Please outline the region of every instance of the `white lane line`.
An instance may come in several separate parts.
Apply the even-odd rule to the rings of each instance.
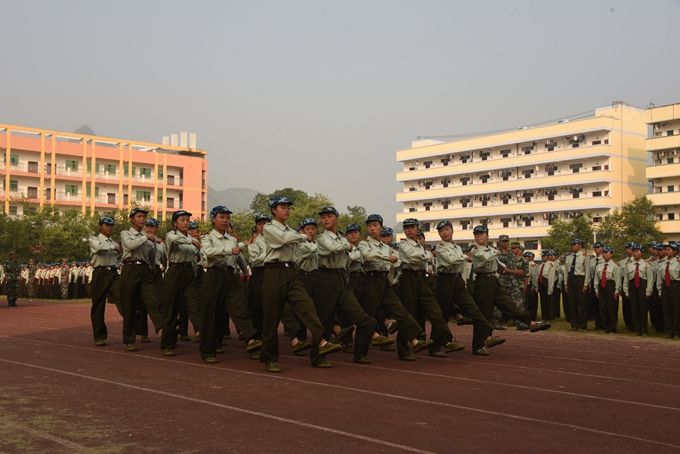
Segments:
[[[680,389],[680,385],[619,377],[615,377],[598,374],[594,374],[541,367],[541,371],[549,372],[559,374],[617,381],[627,383],[642,384],[654,386],[661,386]],[[519,369],[532,371],[536,371],[537,367],[523,366],[515,364],[506,364],[495,362],[491,360],[483,360],[476,363],[477,364],[492,367],[498,367],[512,369]],[[503,354],[521,357],[524,356],[535,356],[539,358],[566,359],[577,361],[572,358],[549,356],[551,357],[530,354],[522,355],[514,354],[505,350]],[[617,364],[623,367],[636,368],[644,370],[654,369],[675,372],[675,369],[655,368],[650,368],[627,364]],[[60,329],[34,325],[34,327],[54,331],[64,331]],[[597,362],[608,365],[617,365],[613,363],[591,360],[584,361]],[[421,359],[439,361],[441,360],[424,356]],[[109,337],[121,338],[121,336],[109,333]],[[464,361],[464,359],[451,357],[448,358],[458,361]],[[86,334],[92,334],[89,332],[77,331]],[[384,353],[376,351],[372,353]],[[56,344],[65,346],[67,344]]]
[[[102,351],[106,353],[145,360],[151,360],[178,365],[211,369],[268,379],[279,380],[340,390],[365,394],[428,405],[432,405],[513,419],[550,425],[615,437],[680,449],[680,445],[674,445],[669,443],[653,440],[581,426],[549,420],[481,409],[477,408],[398,395],[345,386],[307,380],[276,375],[253,372],[221,366],[215,366],[198,363],[192,363],[181,361],[177,359],[173,360],[165,358],[131,354],[126,352],[119,352],[99,350],[93,347],[79,347],[44,341],[38,341],[58,346],[93,351]]]
[[[426,372],[372,365],[366,365],[361,367],[421,376],[425,376],[476,383],[487,384],[548,393],[595,400],[619,403],[627,405],[638,406],[653,408],[672,411],[680,411],[680,408],[656,404],[600,396],[559,390],[548,388],[538,387],[495,381],[448,375],[431,372]],[[109,350],[99,349],[94,349],[90,347],[75,346],[48,341],[32,339],[24,339],[11,337],[14,339],[26,340],[60,346],[67,348],[85,349],[89,351],[101,351],[108,353],[127,355],[127,353],[119,352],[113,352]],[[619,379],[602,376],[589,376],[604,379],[609,379],[634,383],[637,385],[647,384],[656,386],[665,384],[654,383],[625,379]],[[292,355],[281,355],[279,356],[299,360],[304,360],[304,358]],[[353,363],[335,360],[336,363],[353,366]],[[420,359],[428,359],[434,361],[440,361],[442,360],[426,357]],[[228,351],[243,352],[237,349],[227,348]],[[678,385],[668,385],[666,386],[680,388]],[[483,364],[480,360],[479,364]],[[239,369],[231,369],[236,371]]]
[[[76,452],[92,452],[95,448],[89,448],[66,439],[41,431],[34,429],[22,424],[11,421],[5,420],[2,423],[4,427],[12,429],[17,431],[21,431],[42,439],[50,441]]]
[[[96,377],[38,365],[34,364],[0,358],[0,362],[21,366],[93,381],[158,395],[164,396],[237,412],[259,417],[305,428],[317,430],[327,433],[333,434],[368,442],[404,451],[422,454],[437,454],[432,451],[424,450],[391,442],[340,430],[296,420],[282,417],[262,412],[250,410],[230,405],[222,404],[179,394],[163,391],[130,384]]]

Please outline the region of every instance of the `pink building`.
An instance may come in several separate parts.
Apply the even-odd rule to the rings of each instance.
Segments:
[[[117,209],[126,210],[135,205],[146,206],[153,216],[164,220],[175,210],[184,209],[192,213],[194,218],[205,219],[207,212],[207,162],[205,150],[123,139],[41,129],[0,123],[0,178],[3,182],[0,192],[4,213],[12,215],[22,215],[32,207],[52,206],[59,208],[78,208],[84,213],[111,213]]]

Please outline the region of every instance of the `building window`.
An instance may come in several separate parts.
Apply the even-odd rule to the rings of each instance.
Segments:
[[[674,162],[674,158],[672,157],[668,157],[666,161],[668,165],[669,164],[673,164]]]
[[[448,209],[450,204],[450,201],[446,200],[448,201],[443,201],[442,204],[442,208],[444,209]]]
[[[65,194],[68,196],[77,196],[78,194],[78,186],[76,185],[65,185]]]
[[[445,178],[443,179],[442,180],[442,185],[445,189],[446,188],[448,187],[450,183],[450,179],[449,178]]]
[[[38,188],[36,187],[28,187],[27,190],[27,197],[30,199],[36,199],[38,196]]]
[[[522,147],[522,151],[524,154],[525,155],[530,155],[533,150],[533,146],[524,146],[526,147]]]
[[[468,230],[470,223],[470,221],[468,220],[463,220],[465,221],[460,221],[460,225],[463,231],[464,230]]]
[[[503,158],[507,158],[510,154],[511,153],[511,149],[504,149],[500,151],[500,155],[501,154]]]
[[[74,160],[66,160],[65,162],[65,166],[66,170],[74,172],[78,172],[79,165],[78,161]]]
[[[573,173],[579,173],[580,169],[584,165],[581,163],[577,164],[574,164],[570,165],[570,169],[571,168]]]
[[[534,172],[534,170],[532,169],[527,169],[522,171],[523,174],[525,179],[529,179]]]
[[[39,165],[38,162],[34,161],[29,161],[28,164],[28,172],[33,173],[38,173],[39,169]]]
[[[470,155],[463,155],[465,156],[460,156],[460,161],[463,163],[468,163],[466,162],[470,161]]]
[[[528,217],[524,217],[526,218],[523,218],[524,226],[529,227],[530,227],[532,222],[532,218]]]
[[[535,240],[527,240],[524,245],[525,247],[525,249],[530,249],[534,250],[538,249],[538,242]]]
[[[509,227],[510,221],[511,223],[511,218],[501,218],[500,220],[502,224],[502,227],[506,228]]]
[[[482,183],[487,183],[490,177],[491,176],[487,174],[479,176]]]
[[[432,165],[432,161],[425,161],[424,164],[425,168],[427,169],[431,167]]]
[[[657,215],[656,213],[656,217],[658,221],[662,221],[663,219],[663,215],[662,213],[658,213]]]
[[[423,204],[425,211],[430,211],[432,206],[432,202],[427,202]]]
[[[595,191],[592,193],[593,197],[600,197],[602,196],[602,192],[600,191]]]
[[[594,224],[595,223],[601,223],[602,221],[602,217],[600,216],[596,216],[592,218]]]
[[[609,165],[607,164],[605,165],[604,166],[604,170],[609,170]]]
[[[603,142],[602,141],[598,139],[599,140],[596,140],[592,141],[592,145],[599,145]]]
[[[470,178],[468,177],[464,177],[460,179],[462,185],[464,186],[468,185]]]
[[[599,165],[595,166],[592,167],[592,171],[599,171],[601,170],[601,166]]]
[[[115,175],[117,170],[117,168],[115,164],[105,164],[104,167],[104,172],[110,175]]]
[[[668,213],[668,220],[675,220],[675,213]]]
[[[509,178],[512,174],[512,172],[508,170],[503,170],[500,174],[503,180],[504,181],[508,181]]]
[[[170,202],[171,204],[170,200],[172,199],[169,199],[168,202],[168,208],[174,208],[174,199],[171,206]],[[416,212],[417,210],[417,208],[415,207],[410,207],[409,210],[409,212]]]
[[[668,187],[667,185],[667,192],[674,192],[674,187],[673,185],[669,185]]]
[[[490,155],[490,152],[488,151],[484,151],[480,152],[480,157],[482,161],[486,161]]]
[[[9,214],[12,215],[16,216],[18,211],[17,210],[17,206],[13,205],[10,205],[9,210]]]
[[[432,182],[426,182],[424,183],[425,189],[430,189],[432,185]]]
[[[448,166],[450,162],[450,158],[443,158],[445,159],[441,159],[441,162],[443,166]]]
[[[152,170],[151,168],[141,167],[140,170],[140,177],[145,178],[151,178]]]
[[[672,130],[667,130],[666,135],[668,136],[672,136],[674,135],[674,131]]]
[[[150,202],[151,200],[151,192],[149,191],[143,191],[139,190],[137,191],[136,192],[136,201],[139,202]]]

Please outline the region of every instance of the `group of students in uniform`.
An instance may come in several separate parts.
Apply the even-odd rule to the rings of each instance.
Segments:
[[[647,260],[643,258],[643,245],[632,242],[625,244],[625,257],[617,262],[613,259],[614,249],[600,242],[593,243],[594,254],[588,257],[583,249],[584,241],[575,238],[571,242],[571,252],[558,260],[555,251],[543,250],[543,264],[532,267],[531,282],[540,295],[541,307],[544,317],[551,318],[553,313],[559,316],[559,303],[561,298],[566,318],[574,331],[586,331],[588,319],[595,321],[595,327],[609,333],[617,333],[619,307],[620,303],[626,329],[646,337],[650,318],[656,332],[663,333],[669,338],[680,337],[680,261],[678,257],[680,246],[674,242],[649,244],[650,256]]]
[[[278,328],[281,322],[294,354],[301,355],[308,351],[313,367],[332,367],[327,355],[344,349],[353,352],[353,362],[368,365],[370,346],[395,350],[400,360],[413,361],[416,353],[427,349],[430,356],[441,357],[465,347],[456,342],[447,320],[455,316],[469,320],[473,327],[472,353],[487,357],[489,349],[506,341],[494,335],[491,321],[495,307],[507,318],[523,324],[532,332],[550,328],[549,321],[536,321],[526,309],[516,305],[499,282],[498,250],[489,244],[487,226],[474,227],[475,244],[466,253],[452,241],[453,227],[447,220],[436,225],[442,239],[433,252],[425,247],[417,218],[403,221],[405,238],[397,245],[392,244],[393,231],[384,227],[381,215],[371,214],[365,220],[366,236],[362,237],[360,225],[349,225],[341,232],[338,223],[339,213],[333,206],[320,209],[318,219],[306,219],[296,229],[287,224],[294,201],[280,195],[269,200],[270,214],[256,214],[252,239],[242,243],[233,234],[230,209],[216,205],[209,214],[213,230],[201,236],[189,213],[181,209],[172,214],[172,227],[163,240],[156,236],[157,222],[141,207],[130,211],[131,228],[121,232],[120,244],[111,239],[114,221],[106,216],[99,221],[99,235],[89,238],[93,264],[91,317],[95,345],[106,346],[107,330],[103,318],[107,298],[116,304],[123,318],[123,341],[128,351],[137,351],[136,336],[148,343],[147,315],[160,337],[161,354],[172,357],[190,318],[200,342],[199,353],[204,362],[216,363],[232,319],[250,356],[264,362],[267,372],[280,372]],[[476,281],[472,292],[467,288],[465,270],[470,263]],[[429,340],[424,329],[426,320],[431,324]]]
[[[89,297],[89,285],[92,269],[88,263],[72,262],[70,266],[65,259],[60,263],[44,263],[38,264],[31,258],[28,263],[20,265],[19,272],[16,282],[16,291],[18,298],[30,298],[69,299]],[[4,270],[0,268],[0,282],[6,287],[6,283],[3,278]]]

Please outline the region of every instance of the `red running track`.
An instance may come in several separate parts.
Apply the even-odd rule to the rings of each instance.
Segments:
[[[88,304],[31,302],[20,301],[18,308],[0,308],[0,427],[0,452],[67,452],[82,451],[111,452],[310,452],[416,452],[420,453],[511,452],[680,452],[680,342],[546,331],[537,333],[504,331],[508,343],[493,349],[490,358],[470,356],[471,327],[454,327],[458,339],[469,347],[442,360],[421,353],[413,364],[397,360],[395,352],[371,351],[372,366],[356,366],[348,354],[331,355],[332,369],[311,368],[308,358],[292,356],[282,338],[282,374],[267,374],[261,363],[248,359],[239,341],[232,341],[216,366],[201,362],[195,342],[182,342],[174,358],[162,357],[157,337],[134,353],[123,351],[120,316],[108,306],[109,345],[97,348],[92,344]]]

